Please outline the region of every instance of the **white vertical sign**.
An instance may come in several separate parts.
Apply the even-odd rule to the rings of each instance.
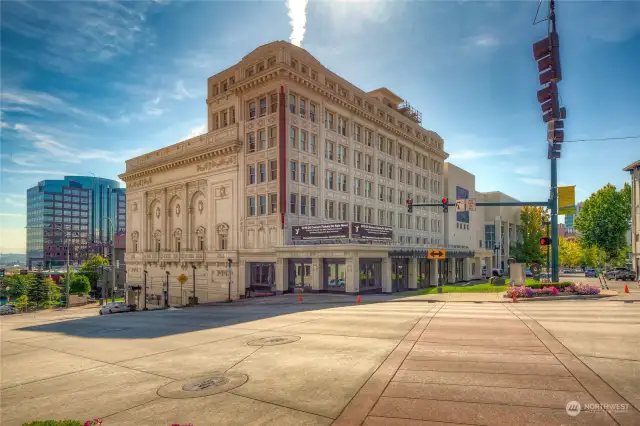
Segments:
[[[466,209],[469,211],[476,211],[476,199],[467,199],[466,202]]]
[[[457,199],[456,202],[456,212],[462,212],[466,211],[466,204],[465,199]]]

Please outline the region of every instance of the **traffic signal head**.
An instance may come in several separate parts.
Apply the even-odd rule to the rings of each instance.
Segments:
[[[446,213],[448,212],[448,199],[446,198],[442,198],[442,200],[443,212]]]
[[[544,85],[553,82],[557,83],[562,79],[560,63],[559,44],[559,38],[557,32],[554,31],[546,38],[533,44],[533,49],[534,59],[538,62],[539,81],[541,85]]]
[[[563,130],[564,126],[564,122],[559,120],[553,120],[547,123],[547,140],[550,142],[555,142],[560,143],[564,141],[564,132]]]
[[[412,213],[413,209],[413,203],[412,199],[407,199],[407,201],[408,213]]]
[[[548,159],[552,159],[554,158],[559,159],[561,156],[561,151],[562,145],[559,143],[548,142]]]
[[[552,241],[550,237],[542,237],[540,240],[540,245],[544,246],[548,246],[551,245]]]

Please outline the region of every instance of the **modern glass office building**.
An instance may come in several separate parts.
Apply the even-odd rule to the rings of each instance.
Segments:
[[[89,176],[66,176],[61,180],[45,180],[27,190],[27,262],[29,267],[53,267],[65,265],[67,245],[69,249],[71,263],[78,264],[96,254],[108,254],[114,236],[126,233],[126,201],[125,188],[121,188],[117,181]]]

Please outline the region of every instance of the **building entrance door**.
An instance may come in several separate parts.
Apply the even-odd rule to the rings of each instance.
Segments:
[[[275,263],[250,263],[250,289],[254,291],[258,290],[275,291],[275,285],[274,281],[275,271]]]
[[[310,291],[312,283],[311,272],[311,266],[312,264],[311,259],[289,259],[289,291],[293,292],[297,290]]]
[[[409,259],[405,258],[401,258],[397,259],[394,259],[392,263],[392,292],[399,292],[406,291],[408,287],[408,277]]]
[[[345,283],[346,272],[344,259],[324,259],[324,269],[322,289],[329,292],[344,292],[346,289]]]
[[[418,288],[425,288],[430,286],[430,260],[426,259],[418,259]]]

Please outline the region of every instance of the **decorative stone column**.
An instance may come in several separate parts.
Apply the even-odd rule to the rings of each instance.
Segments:
[[[281,294],[288,290],[288,258],[278,258],[276,262],[275,272],[276,288],[276,293]]]
[[[348,294],[354,294],[359,293],[360,276],[359,259],[358,255],[356,253],[352,253],[346,258],[345,267],[346,271],[345,276],[345,292]]]
[[[311,286],[313,292],[319,292],[322,288],[322,258],[313,258],[311,268],[311,280],[312,278]]]
[[[385,257],[382,261],[381,269],[382,277],[381,276],[382,282],[382,292],[388,294],[392,293],[392,263],[391,258]]]
[[[429,260],[430,264],[430,272],[429,281],[430,285],[437,285],[438,283],[438,261],[436,260]]]

